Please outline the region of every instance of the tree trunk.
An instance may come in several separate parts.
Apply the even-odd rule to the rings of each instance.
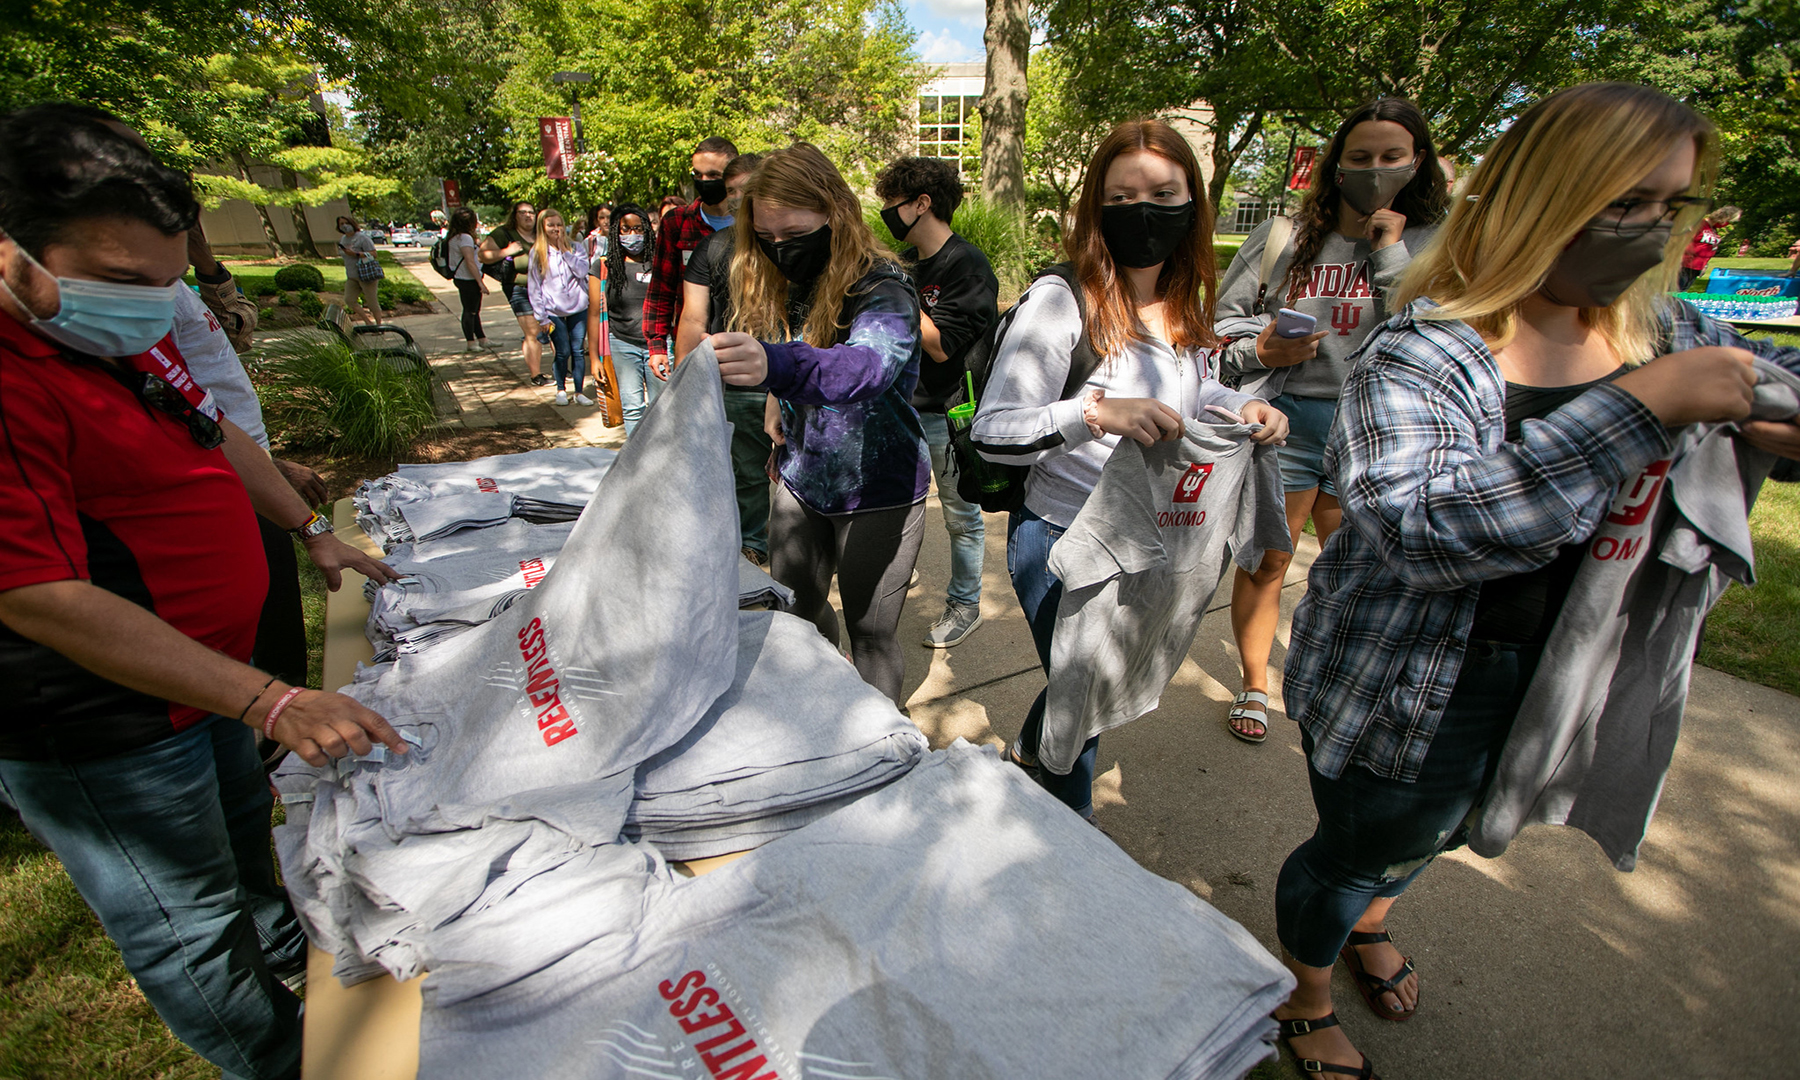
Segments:
[[[1237,116],[1222,117],[1217,113],[1213,113],[1211,158],[1213,167],[1208,186],[1208,195],[1216,219],[1235,164],[1261,131],[1265,115],[1262,110],[1257,110],[1251,116],[1242,135],[1234,145],[1231,138],[1232,130],[1238,120]],[[1283,183],[1285,186],[1288,163],[1283,163]]]
[[[1028,95],[1027,73],[1030,39],[1028,0],[986,0],[986,77],[981,106],[982,128],[982,192],[986,201],[1018,209],[1025,204],[1024,149]]]
[[[307,257],[325,257],[320,255],[317,243],[310,230],[304,207],[297,200],[289,206],[300,252]],[[299,179],[294,170],[283,168],[281,174],[284,182],[291,190],[298,191],[300,187]]]
[[[280,258],[282,254],[282,248],[267,207],[263,205],[252,203],[259,216],[266,243],[270,249],[271,257]],[[233,155],[240,179],[249,184],[254,183],[251,177],[244,157],[240,152]]]

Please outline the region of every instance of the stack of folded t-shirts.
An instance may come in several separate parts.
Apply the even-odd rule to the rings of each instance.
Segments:
[[[286,831],[278,845],[299,911],[315,941],[331,942],[343,972],[361,972],[374,962],[403,978],[431,965],[434,939],[462,918],[494,909],[529,918],[512,896],[518,885],[576,858],[592,864],[599,850],[616,853],[637,766],[682,738],[734,681],[739,617],[732,591],[740,559],[725,417],[717,369],[703,360],[684,364],[666,390],[678,404],[649,417],[571,531],[562,557],[540,584],[491,621],[361,676],[343,691],[384,716],[418,745],[412,754],[318,770],[289,761],[295,771],[312,773],[315,803],[299,837]],[[687,477],[682,499],[662,499],[669,476]],[[656,862],[654,849],[643,848],[634,858]]]
[[[1023,1077],[1238,1077],[1270,1053],[1275,1027],[1268,1014],[1294,986],[1292,978],[1250,934],[1184,888],[1152,874],[992,752],[959,741],[884,788],[704,876],[683,881],[658,868],[643,876],[627,854],[568,863],[521,884],[512,895],[518,922],[496,907],[459,919],[436,944],[421,1025],[420,1074],[451,1079],[512,1075],[565,1080],[622,1076],[782,1078]],[[591,941],[544,967],[540,934],[568,936],[577,925]]]
[[[684,738],[639,767],[624,835],[652,843],[669,859],[686,860],[748,850],[811,822],[907,772],[927,749],[926,739],[886,696],[864,682],[810,622],[780,612],[742,612],[734,683]]]
[[[537,523],[569,522],[577,517],[616,458],[618,452],[600,447],[555,448],[441,464],[401,464],[396,473],[362,484],[354,496],[359,525],[387,551],[402,543],[448,536],[458,530],[490,526],[514,517]],[[430,509],[418,504],[446,503]]]
[[[740,608],[755,609],[790,610],[794,602],[794,594],[790,589],[776,581],[764,570],[745,557],[739,564],[738,596]]]

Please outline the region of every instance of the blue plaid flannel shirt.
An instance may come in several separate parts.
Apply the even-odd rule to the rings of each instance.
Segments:
[[[1530,571],[1551,561],[1561,547],[1592,535],[1620,484],[1672,450],[1668,431],[1636,397],[1608,383],[1597,386],[1543,419],[1524,424],[1519,443],[1504,442],[1505,382],[1488,347],[1467,323],[1419,319],[1427,299],[1396,315],[1368,338],[1345,385],[1323,460],[1337,485],[1345,519],[1313,566],[1294,619],[1284,674],[1285,708],[1313,739],[1312,765],[1331,779],[1352,763],[1401,782],[1416,779],[1458,675],[1482,581]],[[1685,303],[1670,303],[1659,355],[1705,345],[1740,346],[1800,373],[1800,350],[1749,341]]]

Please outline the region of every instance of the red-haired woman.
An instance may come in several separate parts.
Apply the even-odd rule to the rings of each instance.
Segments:
[[[1009,517],[1008,569],[1047,673],[1062,582],[1048,568],[1049,550],[1073,522],[1121,436],[1146,444],[1179,438],[1186,418],[1199,418],[1208,405],[1224,406],[1263,426],[1256,442],[1278,442],[1286,436],[1287,419],[1264,401],[1229,389],[1210,376],[1216,268],[1211,221],[1196,160],[1187,142],[1164,122],[1122,123],[1101,143],[1088,167],[1067,248],[1083,296],[1081,304],[1061,277],[1047,274],[1029,288],[999,349],[973,428],[984,457],[1031,466],[1024,508]],[[1077,812],[1092,820],[1091,790],[1098,739],[1090,739],[1068,777],[1043,772],[1040,782]],[[1034,766],[1046,698],[1040,692],[1010,753],[1016,764]],[[1085,335],[1102,362],[1076,395],[1060,397],[1077,343]]]

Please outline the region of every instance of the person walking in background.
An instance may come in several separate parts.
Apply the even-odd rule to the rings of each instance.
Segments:
[[[1688,292],[1698,278],[1706,272],[1707,266],[1723,242],[1725,230],[1741,218],[1742,211],[1736,206],[1725,206],[1715,210],[1704,218],[1683,254],[1678,281],[1678,292]]]
[[[1614,559],[1590,540],[1607,521],[1641,520],[1689,458],[1670,462],[1687,424],[1747,420],[1760,356],[1800,375],[1800,351],[1748,340],[1665,294],[1676,277],[1681,240],[1706,210],[1704,184],[1717,136],[1692,108],[1645,86],[1602,82],[1567,88],[1532,106],[1501,135],[1469,176],[1467,194],[1390,294],[1396,315],[1369,339],[1344,385],[1326,456],[1339,481],[1345,525],[1319,555],[1294,615],[1283,683],[1290,715],[1299,722],[1318,825],[1282,866],[1274,893],[1277,936],[1298,987],[1274,1016],[1306,1073],[1372,1074],[1332,1010],[1332,970],[1342,958],[1378,1019],[1409,1020],[1423,1004],[1421,977],[1387,932],[1392,905],[1438,855],[1467,843],[1506,753],[1547,778],[1584,751],[1553,752],[1557,737],[1538,729],[1531,740],[1560,762],[1508,741],[1529,689],[1547,666],[1568,694],[1637,674],[1652,702],[1686,690],[1688,672],[1660,667],[1658,653],[1688,665],[1704,589],[1651,584],[1630,598],[1625,575],[1589,574]],[[1575,804],[1587,820],[1641,835],[1662,786],[1654,746],[1664,733],[1591,713],[1570,722],[1602,729],[1601,753],[1542,800]],[[1610,634],[1629,618],[1628,661],[1611,674],[1545,648],[1565,614],[1581,636]],[[1800,426],[1764,421],[1743,423],[1738,438],[1762,451],[1800,457]],[[1668,571],[1723,588],[1726,571],[1704,553],[1693,569]],[[1681,545],[1645,537],[1647,561]],[[1590,584],[1577,608],[1577,580]]]
[[[619,205],[611,217],[605,253],[590,261],[588,275],[587,351],[590,368],[599,373],[601,334],[608,335],[626,437],[630,437],[659,390],[662,381],[651,374],[642,324],[643,303],[652,275],[650,257],[655,241],[646,210],[628,203]],[[606,328],[601,328],[601,312],[606,312]]]
[[[1423,115],[1410,101],[1389,97],[1369,103],[1345,118],[1328,145],[1290,231],[1272,265],[1265,258],[1271,236],[1288,222],[1277,218],[1257,227],[1234,258],[1221,285],[1214,331],[1224,340],[1223,369],[1242,374],[1244,388],[1261,395],[1290,418],[1291,430],[1279,456],[1291,535],[1296,545],[1309,517],[1322,547],[1341,522],[1338,492],[1321,456],[1351,358],[1390,313],[1383,298],[1430,236],[1448,204],[1447,187]],[[1264,742],[1268,730],[1268,664],[1280,615],[1280,596],[1292,553],[1269,549],[1253,573],[1236,569],[1231,602],[1232,624],[1242,668],[1242,683],[1226,721],[1231,734],[1248,743]],[[1276,333],[1276,313],[1284,307],[1316,318],[1316,331],[1288,337]]]
[[[465,338],[465,350],[471,352],[489,348],[480,316],[482,296],[488,292],[478,252],[479,246],[474,234],[477,227],[477,216],[473,208],[461,207],[451,215],[448,228],[449,261],[453,271],[453,283],[458,292],[461,309],[461,328]]]
[[[855,667],[868,683],[902,705],[906,663],[896,635],[922,534],[931,459],[911,401],[920,362],[917,297],[908,279],[863,219],[861,205],[834,165],[811,144],[798,143],[766,155],[745,186],[731,261],[731,329],[711,337],[727,385],[763,389],[771,395],[767,427],[782,456],[770,517],[770,573],[796,593],[794,613],[812,621],[835,646],[840,642],[839,623],[828,596],[836,577]]]
[[[984,459],[1029,466],[1024,508],[1010,515],[1007,547],[1010,576],[1047,676],[1063,582],[1049,567],[1049,554],[1085,504],[1120,437],[1146,444],[1180,437],[1186,423],[1216,404],[1264,427],[1252,438],[1259,443],[1278,443],[1287,433],[1287,419],[1266,402],[1230,389],[1211,376],[1215,266],[1210,205],[1193,151],[1182,136],[1160,120],[1120,124],[1100,143],[1083,178],[1067,248],[1081,298],[1056,274],[1045,274],[1028,289],[999,348],[971,431]],[[1068,776],[1039,772],[1039,783],[1083,817],[1093,821],[1092,792],[1098,736],[1088,739]],[[1046,699],[1040,690],[1007,757],[1035,774]],[[1084,335],[1101,362],[1074,397],[1060,396]]]
[[[559,211],[548,209],[538,218],[537,237],[529,257],[527,287],[530,306],[538,326],[550,334],[554,350],[555,405],[570,405],[566,382],[573,368],[575,405],[591,406],[595,403],[583,393],[587,362],[585,344],[588,313],[588,260],[571,244],[566,223]]]
[[[535,246],[537,213],[531,202],[521,201],[513,204],[504,222],[481,240],[479,257],[484,266],[493,268],[522,333],[522,351],[532,386],[545,386],[550,381],[541,371],[542,346],[551,342],[532,312],[527,283],[520,278],[521,259]]]
[[[725,387],[725,410],[732,427],[731,455],[743,556],[760,566],[768,565],[768,518],[771,498],[768,462],[774,445],[765,429],[766,394],[729,385]],[[679,361],[707,335],[725,330],[730,316],[730,268],[737,230],[725,229],[708,236],[694,252],[684,272],[683,296],[673,355]],[[747,181],[762,157],[758,154],[740,154],[724,170],[726,193],[724,209],[735,216]]]
[[[600,204],[589,208],[582,240],[586,256],[591,260],[606,255],[608,248],[610,227],[613,210],[611,206],[606,204]]]
[[[946,469],[951,460],[946,407],[963,379],[966,350],[998,319],[998,282],[986,257],[978,248],[952,230],[952,219],[964,193],[956,166],[937,158],[907,157],[894,162],[876,178],[875,191],[884,203],[882,218],[895,239],[914,245],[904,253],[920,298],[923,357],[918,384],[912,398],[931,452],[941,510],[951,546],[951,567],[944,611],[928,630],[923,643],[931,648],[949,648],[964,641],[982,622],[980,607],[986,530],[980,507],[962,499]]]
[[[665,196],[660,221],[651,223],[658,241],[653,257],[653,276],[645,300],[643,326],[652,370],[666,380],[669,370],[669,340],[676,328],[683,296],[683,270],[704,238],[733,224],[733,216],[723,207],[726,197],[725,170],[738,152],[731,140],[716,136],[700,141],[691,157],[692,178],[698,195],[692,204],[682,206],[679,197]]]
[[[373,240],[353,218],[341,216],[335,220],[339,236],[335,244],[344,261],[346,280],[343,302],[346,310],[351,316],[371,325],[379,323],[382,309],[379,298],[379,286],[383,273],[376,258]]]

